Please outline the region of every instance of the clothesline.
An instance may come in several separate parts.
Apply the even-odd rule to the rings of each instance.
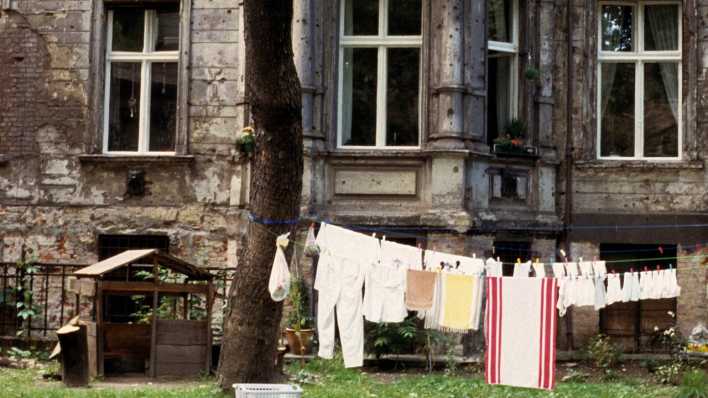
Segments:
[[[603,260],[608,264],[617,264],[643,262],[651,262],[667,260],[692,259],[707,258],[708,254],[699,254],[695,255],[691,255],[671,257],[660,257],[638,258],[631,259],[609,260]],[[262,228],[267,233],[275,237],[279,236],[278,234],[256,223],[252,224],[252,226]],[[689,265],[682,265],[681,269],[686,269],[706,267],[706,265],[699,264],[695,265]],[[291,244],[303,249],[307,246],[305,244],[292,240]],[[510,262],[500,262],[505,265],[513,265],[518,263]],[[332,253],[332,256],[342,259],[347,259],[345,258]],[[559,259],[551,262],[563,262]],[[482,259],[484,258],[480,257],[478,258]]]
[[[403,227],[399,229],[393,229],[382,227],[355,225],[339,224],[326,219],[313,220],[304,218],[285,220],[276,220],[261,218],[249,212],[248,217],[251,222],[255,225],[293,225],[302,222],[313,222],[318,223],[325,222],[332,225],[336,225],[356,231],[365,231],[369,233],[378,233],[391,236],[416,239],[426,241],[434,240],[438,242],[443,241],[447,239],[428,238],[414,233],[408,233],[403,231],[448,231],[451,229],[442,227],[430,228]],[[643,225],[571,225],[568,229],[621,229],[625,230],[646,229],[667,229],[690,228],[708,228],[708,224],[647,224]],[[640,252],[661,251],[657,245],[657,248],[632,249],[620,250],[622,249],[602,250],[606,253],[627,253]],[[684,248],[700,248],[704,246],[708,246],[708,241],[687,244],[681,243],[677,243]],[[507,249],[516,250],[517,247],[500,245],[492,247],[495,249]],[[526,228],[532,230],[535,228]]]

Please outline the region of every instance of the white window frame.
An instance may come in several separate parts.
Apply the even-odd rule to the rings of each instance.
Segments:
[[[345,35],[345,0],[340,0],[339,49],[338,75],[337,122],[337,149],[374,149],[397,150],[419,150],[421,145],[422,107],[422,19],[421,17],[421,35],[413,36],[388,35],[388,6],[389,0],[379,0],[378,23],[378,35]],[[344,52],[346,48],[378,48],[377,61],[376,108],[376,130],[375,145],[368,146],[356,145],[343,145],[342,141],[343,129],[343,99],[344,77],[343,65],[344,61]],[[387,115],[386,107],[387,95],[387,52],[389,48],[419,48],[418,129],[417,134],[418,138],[416,146],[386,146],[387,133],[386,129]]]
[[[512,21],[511,25],[512,31],[511,37],[512,41],[508,42],[488,40],[487,46],[488,56],[490,51],[494,51],[507,54],[511,54],[510,77],[510,99],[509,110],[511,118],[518,118],[519,76],[519,0],[512,0]]]
[[[682,17],[683,9],[681,1],[670,0],[660,1],[603,1],[598,3],[597,16],[597,48],[598,52],[596,112],[597,116],[596,139],[596,154],[598,160],[639,160],[663,162],[668,161],[678,161],[682,159],[683,137],[682,50]],[[678,88],[677,157],[644,157],[644,63],[671,61],[677,63]],[[620,63],[634,63],[635,67],[635,109],[634,156],[602,156],[601,151],[602,136],[601,91],[602,82],[601,77],[602,64],[611,62]],[[644,14],[646,5],[663,5],[661,4],[678,5],[678,49],[674,51],[644,51]],[[633,6],[632,52],[622,52],[602,51],[602,7],[607,5]]]
[[[152,62],[170,62],[179,63],[179,51],[154,51],[151,47],[155,41],[157,32],[156,25],[157,19],[155,10],[143,9],[145,16],[144,27],[143,48],[142,52],[118,51],[112,51],[113,17],[113,10],[108,10],[107,21],[105,68],[104,108],[103,153],[113,155],[175,155],[176,151],[149,151],[150,130],[151,66]],[[138,149],[134,151],[109,151],[109,119],[111,94],[110,90],[111,70],[112,63],[118,62],[135,63],[139,62],[141,67],[140,104],[138,112],[139,120],[139,130]],[[177,145],[177,129],[175,129],[175,148]]]

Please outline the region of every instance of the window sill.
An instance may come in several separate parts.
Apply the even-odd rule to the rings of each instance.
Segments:
[[[694,169],[699,170],[704,168],[704,163],[700,161],[681,160],[671,161],[631,160],[593,160],[589,161],[578,161],[574,163],[574,167],[580,169],[635,169],[640,170],[663,169]]]
[[[97,154],[86,154],[78,156],[81,163],[103,163],[126,164],[182,164],[191,163],[194,161],[195,157],[191,155],[119,155]]]

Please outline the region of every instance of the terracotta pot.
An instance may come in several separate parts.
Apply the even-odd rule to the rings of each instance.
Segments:
[[[298,332],[295,330],[290,328],[286,328],[286,336],[291,353],[297,355],[304,355],[308,353],[310,349],[311,344],[314,333],[314,329],[302,329]]]

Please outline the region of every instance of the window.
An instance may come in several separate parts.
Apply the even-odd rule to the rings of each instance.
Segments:
[[[601,3],[599,7],[598,82],[597,112],[598,116],[598,157],[609,159],[680,159],[681,137],[681,8],[678,2],[652,2]]]
[[[126,250],[143,249],[158,249],[164,253],[169,253],[169,237],[166,235],[102,235],[98,235],[98,256],[99,260],[103,260],[121,253]]]
[[[420,57],[422,39],[421,32],[421,0],[342,0],[339,58],[338,147],[418,147],[420,139]]]
[[[528,188],[529,176],[527,172],[522,170],[494,169],[490,169],[488,172],[490,176],[491,194],[492,201],[503,204],[526,204],[528,196]]]
[[[132,7],[115,8],[109,11],[106,50],[106,65],[105,102],[103,151],[107,153],[175,153],[177,129],[177,84],[179,52],[179,15],[178,4],[151,9]]]
[[[518,24],[518,0],[488,0],[488,101],[487,106],[488,144],[492,145],[497,137],[503,136],[508,124],[517,116],[518,92],[518,53],[519,49]]]

